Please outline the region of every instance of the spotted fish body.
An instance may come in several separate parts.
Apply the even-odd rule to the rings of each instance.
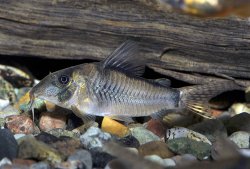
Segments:
[[[86,80],[88,97],[83,99],[88,101],[83,103],[79,102],[80,104],[78,105],[80,110],[85,110],[86,114],[90,114],[104,116],[120,115],[123,116],[147,116],[165,109],[173,109],[178,107],[179,97],[180,93],[178,90],[174,89],[167,88],[158,84],[149,82],[144,80],[140,78],[132,77],[114,70],[108,70],[106,71],[98,70],[98,65],[91,65],[92,69],[90,73],[89,78]]]
[[[43,99],[65,108],[70,109],[78,116],[84,119],[87,117],[92,119],[93,116],[108,116],[115,119],[124,120],[131,117],[148,116],[160,117],[160,114],[169,110],[187,108],[205,117],[210,117],[209,109],[206,104],[210,98],[224,91],[235,88],[235,84],[229,82],[222,84],[212,84],[201,86],[195,86],[177,89],[171,88],[166,80],[155,81],[144,79],[140,77],[143,74],[145,66],[145,59],[138,57],[137,53],[138,45],[134,42],[126,41],[104,60],[98,63],[83,64],[67,68],[50,74],[43,79],[29,92],[32,99],[37,98]]]

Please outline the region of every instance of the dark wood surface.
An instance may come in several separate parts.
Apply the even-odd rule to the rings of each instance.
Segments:
[[[83,59],[100,59],[105,57],[124,41],[129,38],[140,42],[141,48],[141,56],[150,58],[151,62],[148,64],[157,71],[162,73],[165,69],[165,74],[194,84],[207,83],[207,80],[198,80],[193,77],[206,78],[212,76],[212,81],[221,80],[225,75],[244,80],[250,79],[250,21],[247,19],[242,19],[234,17],[227,18],[209,19],[196,18],[175,13],[159,10],[152,5],[146,5],[139,0],[86,0],[82,1],[78,0],[27,0],[23,1],[13,0],[0,0],[0,55],[38,57],[50,58]]]

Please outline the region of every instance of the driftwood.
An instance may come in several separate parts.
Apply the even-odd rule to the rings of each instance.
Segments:
[[[247,83],[250,78],[250,21],[247,19],[242,19],[234,17],[219,19],[208,19],[196,18],[166,11],[157,9],[152,5],[145,4],[140,0],[86,0],[82,1],[78,0],[27,0],[23,1],[13,0],[0,0],[0,55],[17,56],[21,57],[26,56],[33,57],[77,59],[100,59],[106,56],[118,46],[126,39],[133,39],[140,42],[142,49],[140,54],[151,59],[149,66],[157,71],[184,81],[196,84],[209,82],[205,78],[209,77],[211,81],[222,80],[228,76],[243,80]]]

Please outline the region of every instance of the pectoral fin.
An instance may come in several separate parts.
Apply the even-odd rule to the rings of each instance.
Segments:
[[[128,124],[131,123],[132,123],[135,121],[131,118],[133,117],[123,116],[109,116],[109,118],[120,121],[123,121]]]
[[[74,113],[74,114],[83,120],[84,124],[86,124],[90,122],[94,122],[95,120],[95,116],[93,115],[86,114],[80,111],[77,107],[72,105],[71,108],[71,109]]]
[[[169,113],[173,113],[172,112],[177,110],[171,109],[168,110],[164,109],[160,111],[152,114],[151,117],[152,119],[156,119],[161,120]]]

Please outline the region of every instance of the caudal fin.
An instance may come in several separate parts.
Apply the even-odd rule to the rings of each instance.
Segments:
[[[244,88],[236,84],[235,82],[231,81],[226,81],[228,82],[217,83],[213,83],[206,85],[197,85],[189,87],[184,87],[180,89],[181,94],[180,95],[180,101],[179,105],[188,109],[197,114],[206,118],[213,118],[212,115],[211,109],[209,106],[209,100],[214,97],[226,91],[237,90],[243,90]]]

